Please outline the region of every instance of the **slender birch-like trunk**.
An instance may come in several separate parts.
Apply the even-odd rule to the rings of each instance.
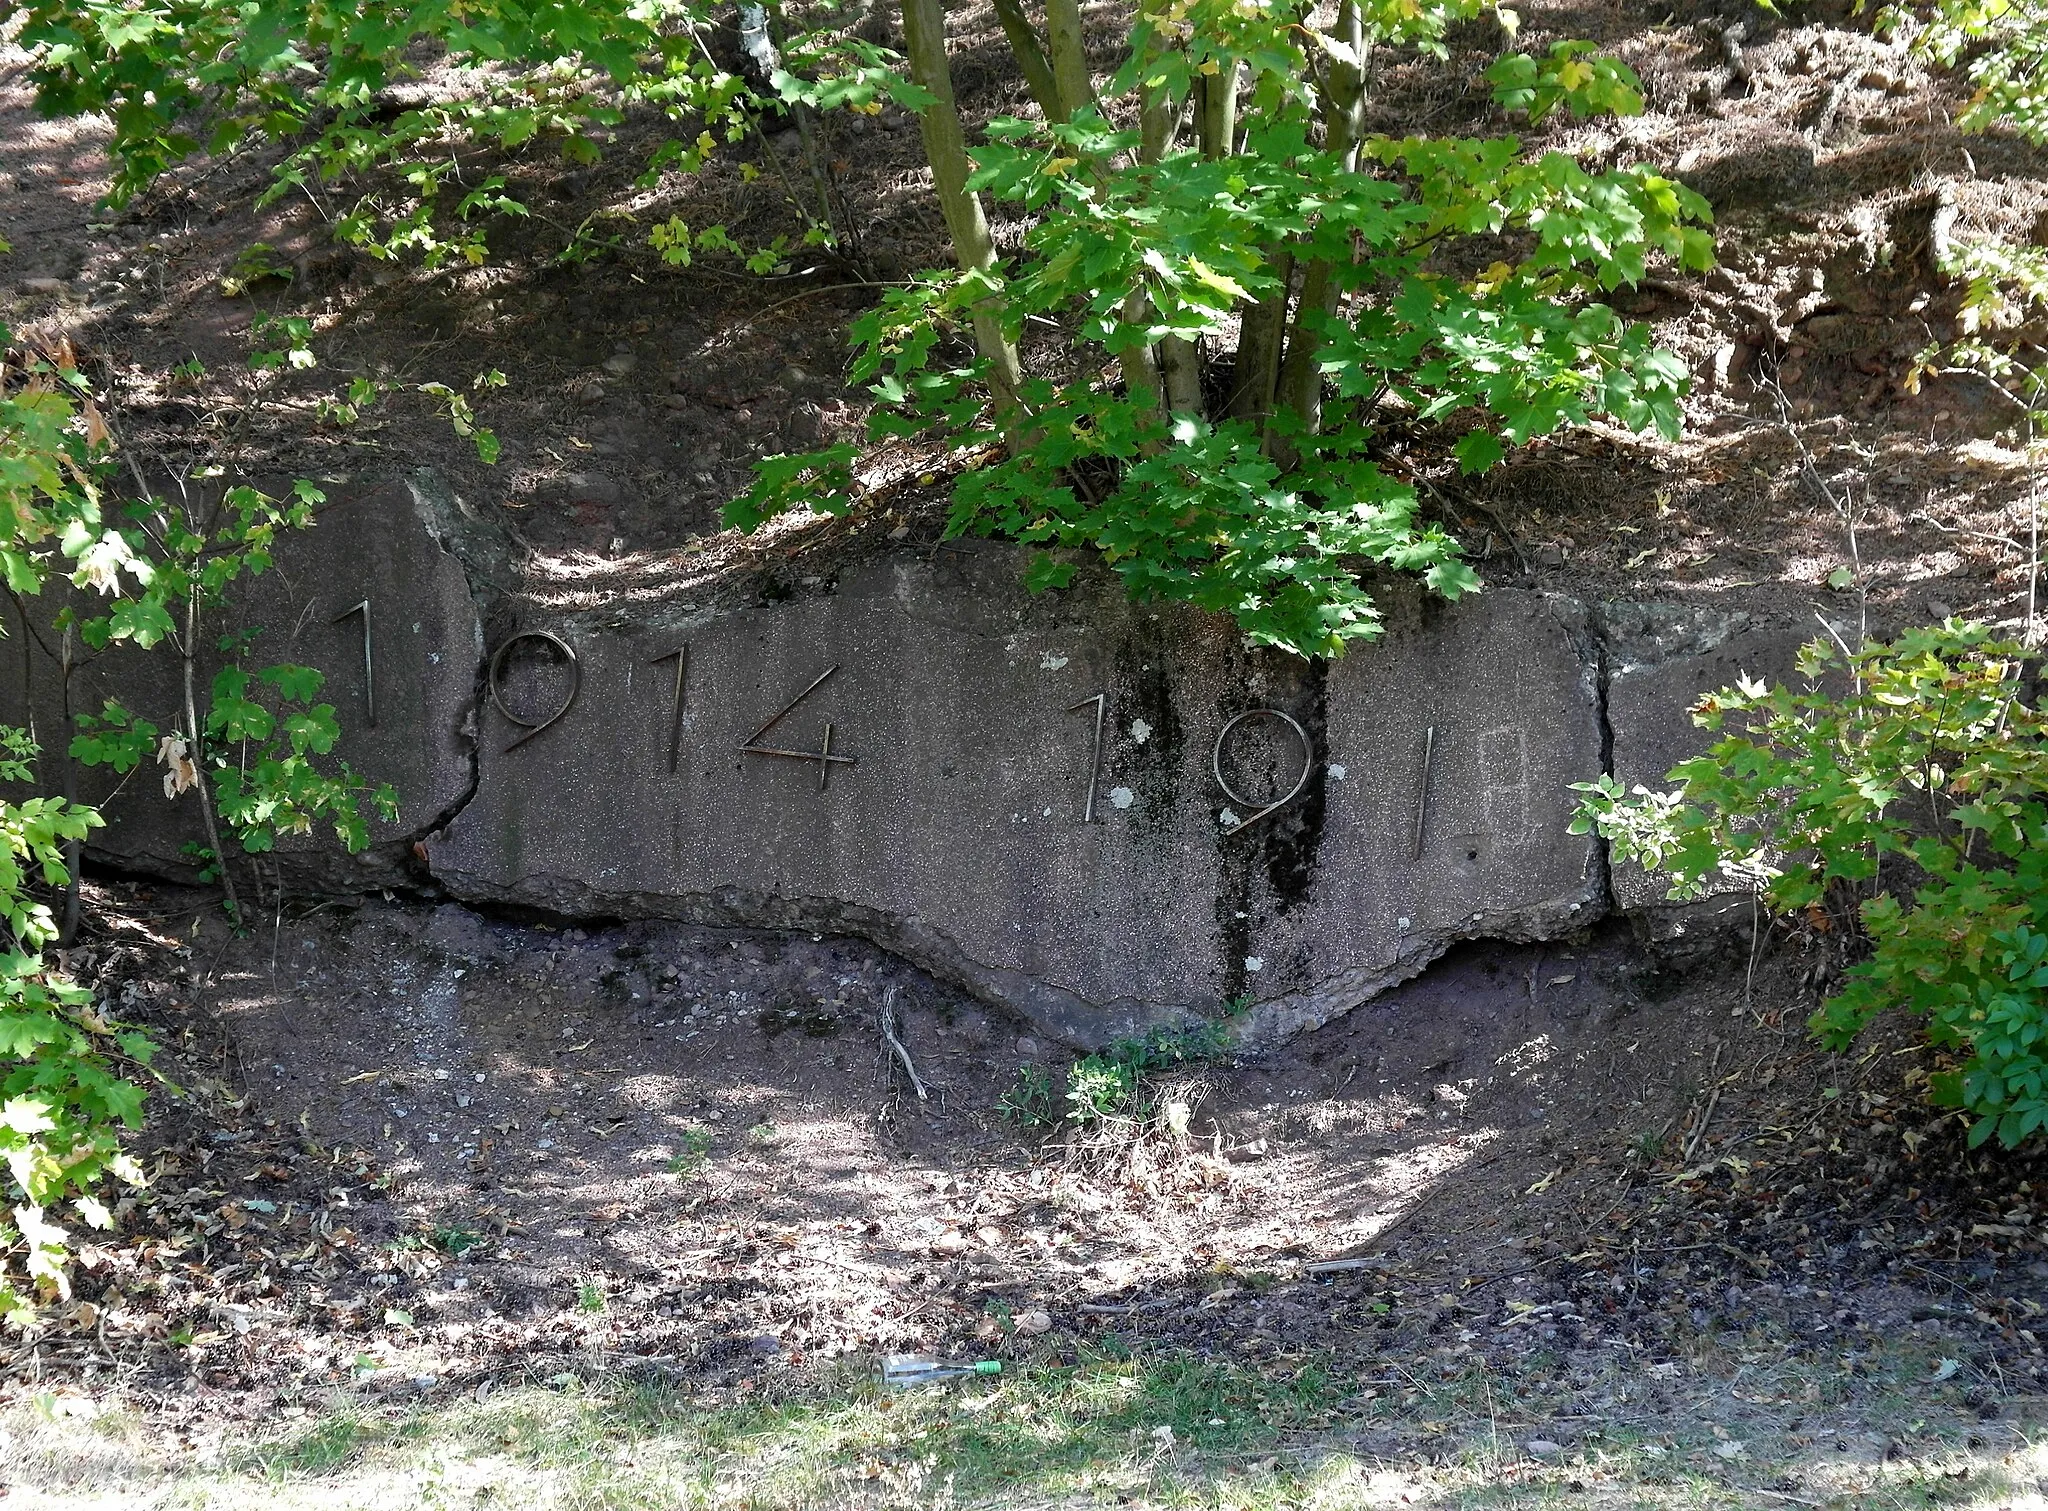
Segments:
[[[1314,433],[1321,422],[1321,372],[1318,360],[1321,338],[1314,326],[1335,313],[1339,292],[1330,260],[1320,257],[1307,266],[1277,385],[1275,404],[1293,411],[1307,433]],[[1325,148],[1339,161],[1339,172],[1354,172],[1363,122],[1364,82],[1362,67],[1365,43],[1357,0],[1344,0],[1332,36],[1350,53],[1350,61],[1333,59],[1324,100]]]
[[[966,187],[971,166],[957,106],[946,48],[945,16],[942,0],[904,0],[902,11],[911,76],[916,84],[937,98],[921,112],[920,125],[924,149],[958,264],[963,272],[987,274],[995,270],[997,261],[980,198]],[[987,380],[994,398],[998,421],[1006,431],[1012,429],[1021,374],[1017,349],[1004,331],[1001,299],[988,296],[974,305],[973,322],[977,351],[989,365]]]

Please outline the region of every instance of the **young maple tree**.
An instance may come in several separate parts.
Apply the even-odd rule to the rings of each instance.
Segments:
[[[48,107],[106,111],[116,123],[117,194],[133,193],[211,134],[216,149],[258,133],[290,144],[272,193],[319,180],[368,185],[335,230],[378,255],[484,260],[483,218],[523,211],[496,172],[464,188],[455,142],[528,152],[545,141],[582,160],[630,109],[661,109],[685,128],[649,160],[647,183],[753,135],[765,113],[792,115],[814,162],[820,110],[876,110],[885,94],[915,111],[957,265],[891,289],[853,326],[854,375],[874,391],[870,441],[917,435],[953,454],[950,533],[993,533],[1038,546],[1028,580],[1041,589],[1070,579],[1077,550],[1099,552],[1137,596],[1184,600],[1234,617],[1252,640],[1306,655],[1334,653],[1379,629],[1360,571],[1369,563],[1416,573],[1448,597],[1478,586],[1455,541],[1421,517],[1414,487],[1381,465],[1387,427],[1441,424],[1467,472],[1494,466],[1507,448],[1597,415],[1674,434],[1686,378],[1680,362],[1602,301],[1660,257],[1685,270],[1711,265],[1705,201],[1643,166],[1594,171],[1564,152],[1528,153],[1516,138],[1387,137],[1364,130],[1375,50],[1444,53],[1444,28],[1487,9],[1480,0],[1341,0],[1333,12],[1301,0],[1144,0],[1126,16],[1124,56],[1106,80],[1090,67],[1079,0],[1048,0],[1042,27],[1017,0],[997,0],[996,13],[1039,114],[995,121],[973,146],[955,100],[943,0],[901,0],[906,59],[861,39],[843,17],[744,3],[737,17],[754,82],[720,66],[707,38],[721,17],[707,0],[466,9],[393,0],[332,6],[293,0],[162,0],[121,8],[40,0],[23,32]],[[1635,77],[1582,42],[1559,42],[1541,57],[1507,54],[1487,71],[1499,107],[1530,117],[1641,110]],[[790,508],[844,512],[863,498],[860,447],[767,458],[727,519],[746,530]],[[784,253],[670,219],[651,238],[668,262],[733,251],[766,268]],[[814,243],[845,243],[831,184],[778,172]],[[428,103],[399,103],[394,87],[431,57],[462,79]],[[1026,218],[1020,246],[999,252],[982,196],[1013,202]]]

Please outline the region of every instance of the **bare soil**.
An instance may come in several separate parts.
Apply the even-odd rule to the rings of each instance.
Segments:
[[[482,916],[405,897],[294,905],[235,939],[206,895],[104,880],[75,966],[170,1047],[144,1138],[155,1179],[86,1250],[74,1300],[5,1351],[6,1391],[117,1395],[189,1447],[359,1396],[428,1402],[569,1368],[649,1375],[724,1396],[763,1390],[848,1352],[913,1348],[1034,1359],[1131,1346],[1287,1362],[1335,1359],[1410,1399],[1479,1362],[1526,1381],[1553,1437],[1673,1391],[1717,1349],[1716,1421],[1762,1417],[1827,1447],[1905,1348],[1955,1412],[2013,1416],[2044,1391],[2040,1317],[2048,1292],[2041,1157],[1966,1151],[1959,1122],[1924,1107],[1925,1054],[1881,1033],[1846,1059],[1815,1052],[1802,1025],[1841,964],[1826,937],[1740,934],[1681,959],[1613,926],[1553,947],[1471,945],[1367,1008],[1257,1060],[1190,1067],[1160,1081],[1147,1119],[1046,1138],[996,1113],[1026,1064],[1059,1074],[1068,1056],[872,948],[852,941]],[[632,156],[659,125],[630,121],[604,166],[577,171],[538,152],[493,164],[540,213],[492,233],[504,265],[434,274],[373,264],[324,240],[328,200],[248,209],[266,169],[259,151],[180,171],[126,212],[96,209],[106,174],[95,124],[38,122],[16,55],[0,64],[0,231],[12,244],[0,317],[31,343],[70,342],[107,386],[109,412],[152,482],[210,464],[255,477],[374,475],[430,459],[530,547],[523,593],[549,605],[684,590],[739,563],[801,581],[832,541],[930,543],[930,501],[886,498],[853,519],[743,543],[716,522],[755,457],[853,433],[865,401],[842,382],[842,324],[875,290],[832,263],[776,282],[658,264],[643,233],[670,210],[762,237],[792,228],[771,176],[745,186],[736,163],[639,191]],[[1528,44],[1591,35],[1643,74],[1650,112],[1549,137],[1607,160],[1671,162],[1717,200],[1723,267],[1704,279],[1658,278],[1626,300],[1694,365],[1690,437],[1675,445],[1595,431],[1533,447],[1479,485],[1453,479],[1437,436],[1395,448],[1494,582],[1715,605],[1767,616],[1905,623],[1960,610],[2013,624],[2025,612],[2028,480],[1994,399],[1972,378],[1905,384],[1914,354],[1948,332],[1958,294],[1932,266],[1936,210],[1954,207],[1952,234],[2031,234],[2044,205],[2037,153],[1952,130],[1958,92],[1833,6],[1772,20],[1742,7],[1744,75],[1728,64],[1728,8],[1524,7]],[[889,113],[830,128],[868,276],[894,277],[942,256],[909,119]],[[454,383],[495,366],[509,382],[478,401],[505,448],[495,469],[468,458],[422,401],[396,397],[352,428],[320,424],[313,401],[359,373]],[[1492,130],[1482,96],[1432,64],[1381,76],[1382,125],[1405,130]],[[959,10],[964,101],[979,116],[1019,107],[986,10]],[[306,375],[248,373],[251,321],[264,309],[316,317],[322,365]],[[227,298],[219,280],[259,240],[294,272]],[[1854,501],[1864,595],[1825,586],[1852,553],[1839,501]],[[557,257],[580,225],[617,229],[617,246],[576,265]],[[917,1098],[878,1028],[885,1002],[931,1098]],[[1496,42],[1474,30],[1455,55],[1479,63]]]
[[[1261,1057],[1184,1067],[1151,1083],[1149,1115],[1046,1134],[997,1112],[1024,1065],[1059,1075],[1071,1058],[863,943],[638,924],[568,929],[399,900],[287,910],[244,938],[227,935],[206,895],[118,884],[94,898],[103,931],[74,960],[173,1048],[147,1136],[153,1181],[87,1249],[75,1300],[6,1355],[15,1389],[84,1389],[134,1403],[160,1425],[205,1439],[345,1400],[432,1401],[570,1370],[621,1373],[740,1396],[882,1351],[1031,1359],[1129,1347],[1431,1382],[1484,1366],[1522,1383],[1558,1432],[1676,1394],[1701,1350],[1729,1347],[1830,1382],[1828,1399],[1735,1394],[1734,1426],[1856,1405],[1858,1361],[1887,1390],[1904,1347],[1989,1419],[2048,1388],[2039,1328],[2048,1287],[2041,1157],[1966,1152],[1961,1121],[1923,1106],[1926,1054],[1881,1036],[1849,1058],[1816,1053],[1801,1026],[1834,962],[1830,940],[1761,935],[1751,983],[1742,940],[1690,961],[1649,953],[1620,925],[1543,947],[1470,946],[1346,1019]],[[930,1096],[919,1101],[879,1026],[885,1004]]]

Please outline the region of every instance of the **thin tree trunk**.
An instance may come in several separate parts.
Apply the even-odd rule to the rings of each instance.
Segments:
[[[221,838],[208,782],[209,772],[205,756],[201,725],[198,718],[195,682],[198,617],[198,588],[189,588],[184,641],[182,645],[184,709],[191,755],[197,774],[195,787],[231,921],[238,928],[242,923],[241,908]]]
[[[1160,340],[1158,357],[1166,404],[1170,412],[1177,414],[1199,414],[1203,412],[1200,356],[1195,343],[1183,337],[1167,336]]]
[[[1168,337],[1156,347],[1136,347],[1122,354],[1121,363],[1128,392],[1156,411],[1162,404],[1175,411],[1187,409],[1190,386],[1199,408],[1199,369],[1191,385],[1180,356],[1169,352],[1169,346],[1187,346]],[[1139,164],[1157,163],[1171,150],[1179,128],[1179,110],[1164,87],[1147,91],[1140,104]],[[1125,301],[1123,320],[1129,326],[1146,322],[1150,309],[1150,298],[1141,285]],[[1155,15],[1163,8],[1156,0],[1146,0],[1147,15]]]
[[[947,59],[943,0],[904,0],[902,11],[912,80],[937,98],[920,115],[921,136],[959,267],[970,274],[994,271],[997,260],[979,197],[966,188],[970,165]],[[998,422],[1010,430],[1022,374],[1016,348],[1003,330],[1001,300],[992,296],[975,304],[973,322],[978,353],[989,365],[987,380],[995,401]]]
[[[859,252],[845,244],[851,240],[843,231],[834,212],[834,193],[819,142],[815,114],[808,105],[795,104],[790,109],[817,201],[817,219],[842,254]],[[741,0],[739,11],[740,44],[758,70],[760,87],[772,91],[772,77],[783,66],[771,11],[763,0]]]
[[[1062,109],[1061,120],[1065,120],[1094,102],[1093,90],[1083,41],[1082,22],[1079,0],[1047,0],[1047,30],[1053,72]]]
[[[1172,147],[1179,125],[1179,111],[1171,97],[1163,87],[1147,91],[1140,108],[1140,140],[1139,161],[1148,163],[1160,161]]]
[[[1339,293],[1331,261],[1319,258],[1308,265],[1277,384],[1276,406],[1291,409],[1308,435],[1316,432],[1321,422],[1321,372],[1318,360],[1321,336],[1313,327],[1336,312]],[[1332,62],[1324,112],[1326,150],[1339,160],[1339,172],[1354,172],[1363,120],[1363,73],[1357,63]],[[1344,0],[1333,35],[1351,50],[1354,58],[1362,63],[1365,43],[1357,0]]]
[[[994,0],[995,12],[1028,89],[1049,121],[1063,121],[1067,118],[1055,74],[1037,30],[1019,0]]]
[[[1279,287],[1262,299],[1249,304],[1243,311],[1239,344],[1228,411],[1235,417],[1262,422],[1272,411],[1285,337],[1290,287],[1293,268],[1292,255],[1284,248],[1270,249],[1267,259]]]
[[[1214,161],[1229,156],[1234,142],[1238,69],[1234,59],[1215,75],[1201,77],[1197,94],[1197,131],[1203,155]],[[1158,361],[1169,411],[1179,414],[1204,412],[1201,356],[1195,343],[1185,338],[1169,336],[1160,340]]]
[[[1154,348],[1144,345],[1135,345],[1119,353],[1119,365],[1129,398],[1147,409],[1158,410],[1163,402],[1164,392]],[[1141,286],[1126,295],[1122,311],[1122,323],[1127,326],[1141,325],[1146,321],[1150,298]]]
[[[1203,76],[1200,80],[1198,127],[1204,157],[1218,161],[1230,155],[1234,149],[1239,81],[1239,64],[1234,58],[1224,63],[1216,74]]]
[[[77,803],[77,769],[69,747],[74,730],[71,682],[73,669],[72,648],[73,627],[67,623],[63,631],[60,665],[60,737],[64,743],[62,753],[62,796],[68,808]],[[60,945],[67,947],[74,943],[80,922],[82,897],[82,841],[70,838],[64,847],[67,875],[66,895],[59,937]]]

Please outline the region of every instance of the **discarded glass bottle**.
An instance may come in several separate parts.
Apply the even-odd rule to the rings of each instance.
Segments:
[[[999,1360],[984,1360],[962,1363],[944,1361],[921,1355],[889,1355],[880,1362],[879,1381],[885,1389],[902,1390],[980,1376],[993,1376],[1001,1373],[1002,1365]]]

